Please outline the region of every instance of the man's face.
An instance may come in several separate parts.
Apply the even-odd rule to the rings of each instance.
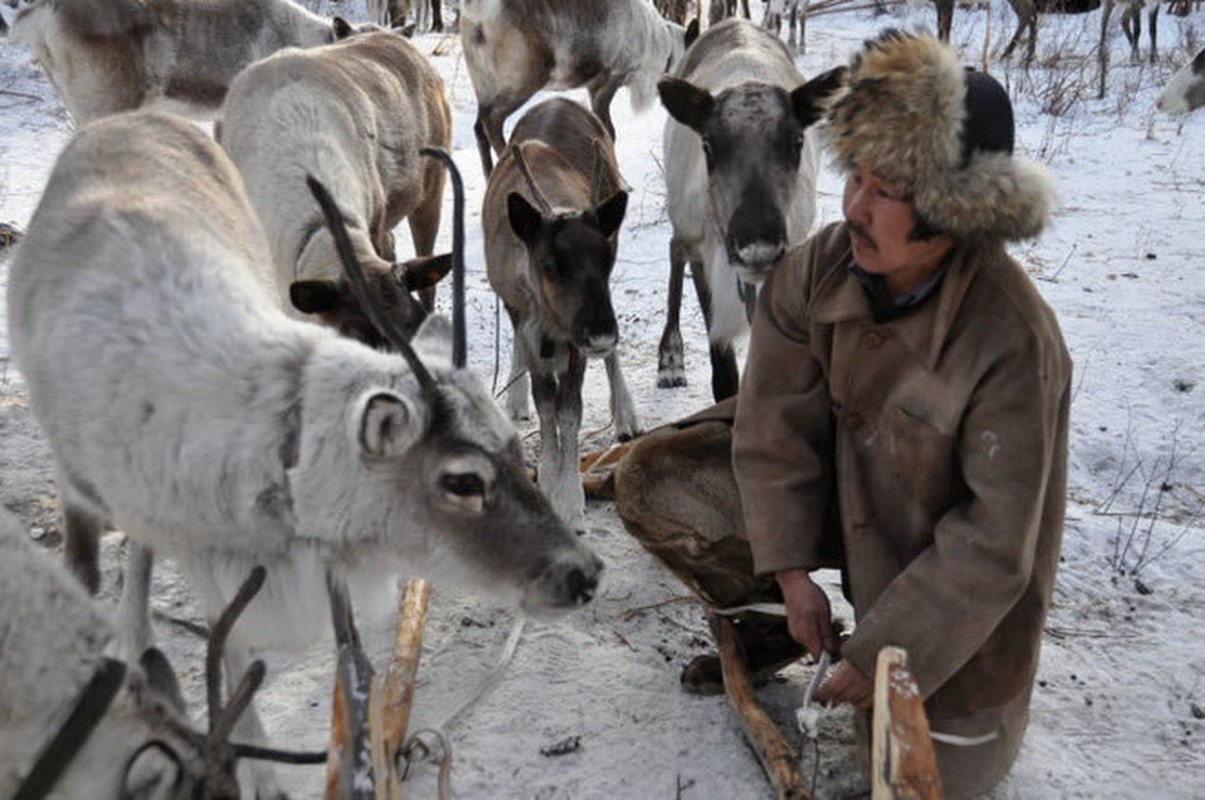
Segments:
[[[935,273],[953,243],[949,236],[941,235],[922,241],[911,240],[910,235],[917,224],[917,214],[906,187],[884,181],[870,166],[860,165],[847,177],[843,198],[843,212],[849,227],[854,259],[866,271],[884,277],[893,296],[901,295],[921,285]]]

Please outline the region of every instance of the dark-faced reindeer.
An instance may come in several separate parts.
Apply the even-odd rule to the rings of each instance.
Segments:
[[[444,165],[420,155],[421,147],[449,147],[452,120],[442,78],[411,42],[390,32],[361,35],[326,47],[282,52],[251,65],[234,80],[215,131],[218,139],[241,172],[248,194],[267,235],[282,307],[299,318],[310,313],[344,333],[379,348],[386,341],[371,323],[345,278],[331,233],[305,187],[307,175],[314,175],[339,199],[359,260],[368,274],[372,290],[389,314],[411,335],[434,304],[434,283],[450,268],[450,257],[430,258],[440,223],[444,181]],[[396,264],[393,229],[405,217],[418,259]],[[422,289],[423,306],[410,294]]]
[[[488,277],[511,318],[514,335],[508,406],[514,419],[527,417],[528,376],[540,423],[541,445],[538,477],[540,486],[567,525],[581,527],[585,497],[578,473],[578,436],[582,415],[582,385],[588,357],[604,357],[611,388],[611,410],[618,439],[628,439],[640,432],[634,406],[621,373],[616,350],[618,328],[610,297],[609,283],[628,194],[618,170],[609,136],[592,112],[568,99],[554,98],[534,106],[515,126],[510,144],[488,182],[482,211]]]
[[[1198,51],[1194,58],[1175,73],[1158,97],[1156,105],[1159,110],[1172,115],[1186,114],[1205,105],[1205,49]]]
[[[663,104],[669,112],[664,141],[667,204],[673,231],[670,250],[671,271],[666,324],[659,348],[658,386],[685,386],[683,346],[678,324],[685,267],[688,262],[709,333],[713,394],[718,401],[736,392],[739,377],[732,342],[746,331],[754,289],[767,276],[788,246],[803,240],[814,220],[818,153],[810,127],[822,116],[827,99],[842,86],[845,72],[839,67],[805,83],[785,45],[770,33],[745,20],[728,20],[710,29],[696,41],[673,76],[662,79],[658,86]]]
[[[579,0],[464,0],[460,33],[462,48],[479,107],[474,129],[485,176],[493,169],[493,153],[501,154],[505,146],[503,128],[506,118],[541,89],[566,89],[584,86],[588,89],[593,110],[614,140],[615,133],[609,110],[612,98],[620,87],[628,87],[634,110],[642,110],[652,103],[655,81],[681,57],[689,41],[697,32],[697,21],[688,29],[660,17],[648,0],[610,0],[606,2],[583,2]]]
[[[0,796],[11,799],[51,797],[67,800],[102,798],[158,799],[233,798],[239,794],[234,769],[236,758],[249,756],[294,762],[325,760],[322,753],[309,756],[231,744],[228,739],[232,726],[263,678],[263,663],[258,661],[240,682],[240,689],[223,708],[218,667],[225,637],[244,603],[228,607],[210,633],[207,681],[211,724],[208,734],[194,729],[188,718],[173,669],[161,652],[151,647],[129,663],[109,657],[104,651],[118,636],[111,618],[62,567],[28,541],[28,535],[18,521],[0,507]],[[245,598],[257,589],[253,581],[243,588]]]
[[[341,18],[328,19],[314,14],[291,0],[31,0],[23,0],[10,24],[12,40],[27,44],[54,86],[60,99],[78,125],[103,115],[147,106],[162,108],[205,120],[217,112],[233,77],[248,64],[285,47],[313,47],[377,26],[350,24]]]
[[[573,608],[591,599],[602,568],[524,475],[518,434],[477,378],[464,368],[463,310],[453,337],[444,318],[429,316],[410,345],[365,289],[342,213],[328,197],[327,213],[361,302],[400,354],[379,352],[328,329],[288,318],[275,301],[268,247],[234,165],[216,143],[188,121],[151,111],[110,116],[82,128],[60,156],[9,273],[8,318],[15,361],[27,380],[32,410],[44,429],[56,462],[69,565],[90,589],[98,586],[98,537],[110,521],[132,538],[119,613],[124,653],[140,653],[150,636],[147,606],[153,552],[173,557],[198,591],[210,618],[215,618],[253,564],[268,567],[267,586],[232,633],[225,655],[229,675],[243,674],[252,649],[310,640],[324,629],[314,621],[329,615],[327,585],[370,587],[374,576],[391,583],[399,572],[423,570],[432,581],[448,578],[517,602],[530,611]],[[278,795],[274,773],[260,765],[252,777],[259,797]],[[262,741],[262,728],[252,706],[241,722],[245,740]],[[462,215],[453,238],[463,243]]]

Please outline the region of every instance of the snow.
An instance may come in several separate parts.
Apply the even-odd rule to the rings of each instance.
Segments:
[[[990,58],[989,65],[1014,97],[1020,151],[1049,165],[1060,181],[1063,204],[1047,234],[1012,250],[1058,315],[1075,364],[1068,515],[1062,563],[1045,638],[1028,733],[1019,760],[993,798],[1205,798],[1205,522],[1205,356],[1205,115],[1167,118],[1152,107],[1161,84],[1192,54],[1204,18],[1199,9],[1185,19],[1165,15],[1157,64],[1130,64],[1124,39],[1114,29],[1107,96],[1095,100],[1098,14],[1041,19],[1038,63],[1030,70]],[[725,699],[688,696],[677,686],[680,667],[711,645],[702,607],[624,531],[610,502],[591,501],[585,539],[608,563],[604,584],[591,606],[555,620],[530,620],[497,684],[448,724],[455,795],[465,798],[760,797],[772,792]],[[665,114],[659,106],[634,115],[622,90],[613,105],[621,170],[633,188],[613,282],[625,373],[646,429],[708,405],[710,378],[701,314],[688,290],[682,320],[690,386],[673,390],[655,389],[656,349],[663,318],[669,235],[659,157]],[[411,731],[438,725],[491,674],[515,620],[514,612],[467,592],[436,585],[425,637]],[[58,152],[71,136],[72,124],[25,48],[0,38],[0,220],[25,227]],[[472,132],[475,102],[456,38],[424,33],[415,40],[446,77],[454,107],[454,149],[468,192],[470,363],[499,387],[508,371],[510,326],[500,322],[484,273],[478,211],[484,187]],[[9,359],[4,304],[0,302],[0,502],[19,514],[46,546],[59,545],[50,456],[27,406],[23,383]],[[329,639],[299,653],[270,653],[268,682],[256,700],[275,746],[322,750],[326,743],[335,664]],[[200,641],[165,617],[202,622],[194,595],[169,562],[160,562],[155,578],[156,636],[181,674],[195,716],[202,719],[204,695]],[[868,9],[832,13],[812,19],[799,65],[808,76],[845,61],[861,40],[887,25],[934,27],[932,6],[902,7],[876,19]],[[824,714],[816,746],[805,742],[802,764],[819,798],[853,797],[865,792],[850,712],[840,709]],[[957,11],[953,38],[968,63],[980,63],[989,30],[994,53],[1014,19],[1002,2]],[[800,663],[759,694],[792,741],[800,741],[794,716],[813,670]],[[596,365],[588,372],[583,452],[611,444],[605,372]],[[391,614],[362,617],[361,632],[377,670],[384,669],[392,639]],[[285,767],[281,778],[294,798],[321,796],[322,768]],[[840,179],[826,162],[820,180],[818,224],[840,218]],[[412,798],[436,795],[437,766],[423,760],[413,766],[404,788]],[[103,602],[115,606],[120,535],[105,537]],[[524,427],[529,457],[538,445],[535,423]],[[0,294],[12,253],[0,253]],[[836,575],[824,574],[824,584],[838,597]],[[450,246],[446,223],[438,247]],[[341,12],[362,19],[362,6]]]

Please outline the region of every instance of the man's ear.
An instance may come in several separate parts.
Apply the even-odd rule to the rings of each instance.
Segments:
[[[375,391],[367,393],[359,407],[358,443],[362,454],[377,459],[397,458],[407,451],[422,436],[423,416],[415,404],[402,396],[391,391]]]

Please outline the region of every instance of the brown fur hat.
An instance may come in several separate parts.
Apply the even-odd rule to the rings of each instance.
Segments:
[[[827,137],[843,169],[851,170],[858,164],[872,165],[877,175],[908,187],[920,217],[931,226],[959,238],[991,238],[1011,241],[1036,236],[1047,222],[1055,194],[1053,178],[1044,166],[1012,156],[1013,118],[1007,95],[993,78],[963,69],[951,48],[932,37],[891,30],[870,41],[851,61],[848,87],[829,109]]]

